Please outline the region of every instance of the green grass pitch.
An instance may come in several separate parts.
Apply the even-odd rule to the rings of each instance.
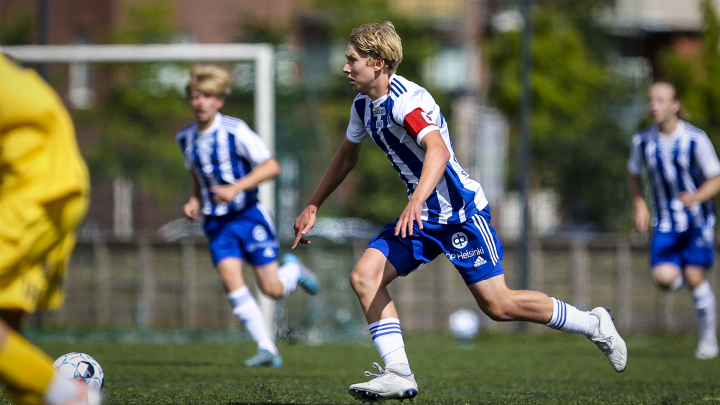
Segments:
[[[601,352],[585,339],[576,335],[554,334],[480,335],[468,345],[461,345],[446,335],[416,334],[406,335],[406,346],[419,386],[419,394],[413,404],[720,404],[720,359],[701,361],[693,357],[694,343],[690,337],[631,337],[628,342],[630,356],[627,370],[620,375],[614,372]],[[341,342],[316,346],[303,345],[280,345],[285,364],[279,369],[247,369],[241,362],[256,351],[252,343],[197,343],[193,344],[44,342],[39,345],[54,358],[69,351],[83,351],[95,357],[105,369],[107,404],[358,404],[346,392],[348,384],[366,380],[362,372],[372,370],[371,363],[380,359],[369,341]]]

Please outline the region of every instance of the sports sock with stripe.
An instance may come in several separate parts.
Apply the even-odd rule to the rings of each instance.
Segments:
[[[594,335],[595,330],[599,327],[599,320],[597,316],[585,311],[580,311],[575,307],[553,297],[550,298],[553,300],[553,314],[551,319],[547,326],[557,330],[573,333],[579,333],[589,337]]]
[[[386,318],[369,325],[369,329],[375,345],[386,367],[394,366],[393,369],[398,369],[405,374],[410,374],[409,361],[407,357],[399,319],[395,318]],[[406,369],[400,365],[407,365]]]
[[[278,273],[278,277],[280,281],[283,285],[283,297],[287,297],[291,293],[297,288],[298,281],[301,275],[302,269],[299,263],[290,261],[279,268]]]
[[[696,288],[692,291],[692,295],[699,326],[699,339],[702,341],[708,339],[716,339],[716,323],[715,298],[709,282],[705,280]]]
[[[266,325],[259,307],[254,297],[247,287],[248,286],[244,286],[232,292],[227,296],[234,313],[245,327],[248,332],[261,350],[267,350],[276,354],[279,352],[267,330]]]

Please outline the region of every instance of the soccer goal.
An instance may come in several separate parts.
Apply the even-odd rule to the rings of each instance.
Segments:
[[[11,46],[2,48],[3,52],[29,63],[54,64],[69,64],[67,83],[68,88],[67,99],[71,105],[82,109],[90,104],[91,97],[87,89],[89,64],[179,62],[254,62],[254,115],[254,128],[274,155],[275,149],[275,127],[274,49],[268,44],[154,44],[152,45],[71,45],[49,46]],[[127,215],[127,210],[118,210],[118,206],[132,205],[132,189],[120,180],[114,182],[115,194],[115,210],[116,236],[126,234],[130,239],[132,232],[123,231],[123,223],[131,227],[132,217]],[[274,212],[276,208],[274,182],[267,182],[260,186],[259,199]],[[260,306],[271,332],[275,329],[274,320],[273,301],[261,294],[257,294]],[[147,318],[154,298],[151,293],[142,292],[138,308],[138,318]],[[102,302],[102,274],[100,280],[99,299],[95,302]],[[103,319],[102,310],[98,310],[99,319]],[[195,290],[190,287],[189,291],[193,296]],[[154,280],[149,281],[150,286],[154,286]],[[188,312],[193,313],[194,309],[190,308]]]

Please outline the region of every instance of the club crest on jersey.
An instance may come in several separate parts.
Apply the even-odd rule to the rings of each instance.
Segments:
[[[466,234],[462,232],[458,232],[454,234],[453,233],[451,241],[453,246],[457,249],[461,249],[465,247],[467,245],[468,241]]]
[[[254,239],[260,242],[264,241],[267,239],[268,235],[265,229],[262,225],[257,225],[253,228],[252,235]]]

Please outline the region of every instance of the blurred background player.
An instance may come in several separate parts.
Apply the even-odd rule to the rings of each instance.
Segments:
[[[285,298],[300,285],[310,294],[317,294],[319,287],[316,277],[291,253],[283,256],[283,265],[279,267],[277,259],[279,247],[271,213],[257,198],[259,184],[280,174],[280,166],[261,139],[243,120],[219,114],[230,91],[231,78],[228,72],[214,65],[198,65],[193,68],[186,89],[196,119],[194,123],[178,132],[176,139],[184,155],[186,168],[191,171],[191,196],[184,208],[185,215],[192,219],[197,218],[201,210],[205,217],[203,229],[208,239],[213,262],[221,277],[234,313],[245,327],[258,346],[257,354],[244,362],[246,366],[263,366],[278,367],[283,363],[279,351],[268,331],[257,302],[243,280],[241,262],[244,257],[253,267],[261,290],[273,299]]]
[[[309,203],[295,222],[296,239],[293,248],[308,241],[302,237],[315,225],[317,210],[356,165],[363,140],[368,134],[385,153],[407,187],[409,202],[396,222],[388,225],[373,239],[351,274],[351,284],[360,301],[375,345],[385,364],[385,369],[374,363],[381,374],[365,373],[376,378],[368,382],[350,385],[349,393],[359,400],[373,400],[413,398],[419,391],[406,354],[397,312],[386,286],[398,276],[406,276],[443,253],[457,268],[481,309],[495,321],[526,321],[543,324],[562,331],[584,334],[606,354],[616,372],[623,372],[627,362],[627,348],[619,335],[607,310],[599,307],[587,313],[538,291],[510,291],[505,283],[502,265],[503,247],[490,224],[490,215],[488,202],[479,183],[469,178],[454,156],[447,123],[431,95],[424,88],[394,73],[403,58],[401,40],[390,21],[362,26],[352,32],[346,54],[347,62],[343,69],[358,96],[354,100],[346,136]]]
[[[88,387],[84,381],[68,380],[58,376],[52,368],[52,360],[18,333],[24,314],[40,309],[52,310],[60,307],[63,299],[61,286],[65,267],[75,243],[75,230],[84,218],[88,204],[89,180],[86,165],[79,152],[71,119],[62,102],[52,89],[32,70],[21,68],[0,53],[0,318],[0,377],[9,400],[14,404],[80,405],[101,403],[100,392]]]
[[[695,355],[698,359],[710,359],[718,356],[716,329],[715,296],[704,274],[712,267],[714,259],[714,227],[716,218],[711,198],[720,191],[720,163],[711,141],[703,131],[679,119],[680,102],[674,85],[664,82],[657,82],[649,88],[649,109],[653,120],[656,124],[640,132],[633,137],[633,147],[628,165],[630,190],[635,211],[635,225],[640,232],[646,232],[650,224],[654,228],[650,250],[651,274],[656,284],[664,290],[675,291],[687,283],[691,291],[699,325],[699,340]],[[655,214],[652,220],[643,196],[644,192],[641,181],[641,170],[644,165],[647,171]]]

